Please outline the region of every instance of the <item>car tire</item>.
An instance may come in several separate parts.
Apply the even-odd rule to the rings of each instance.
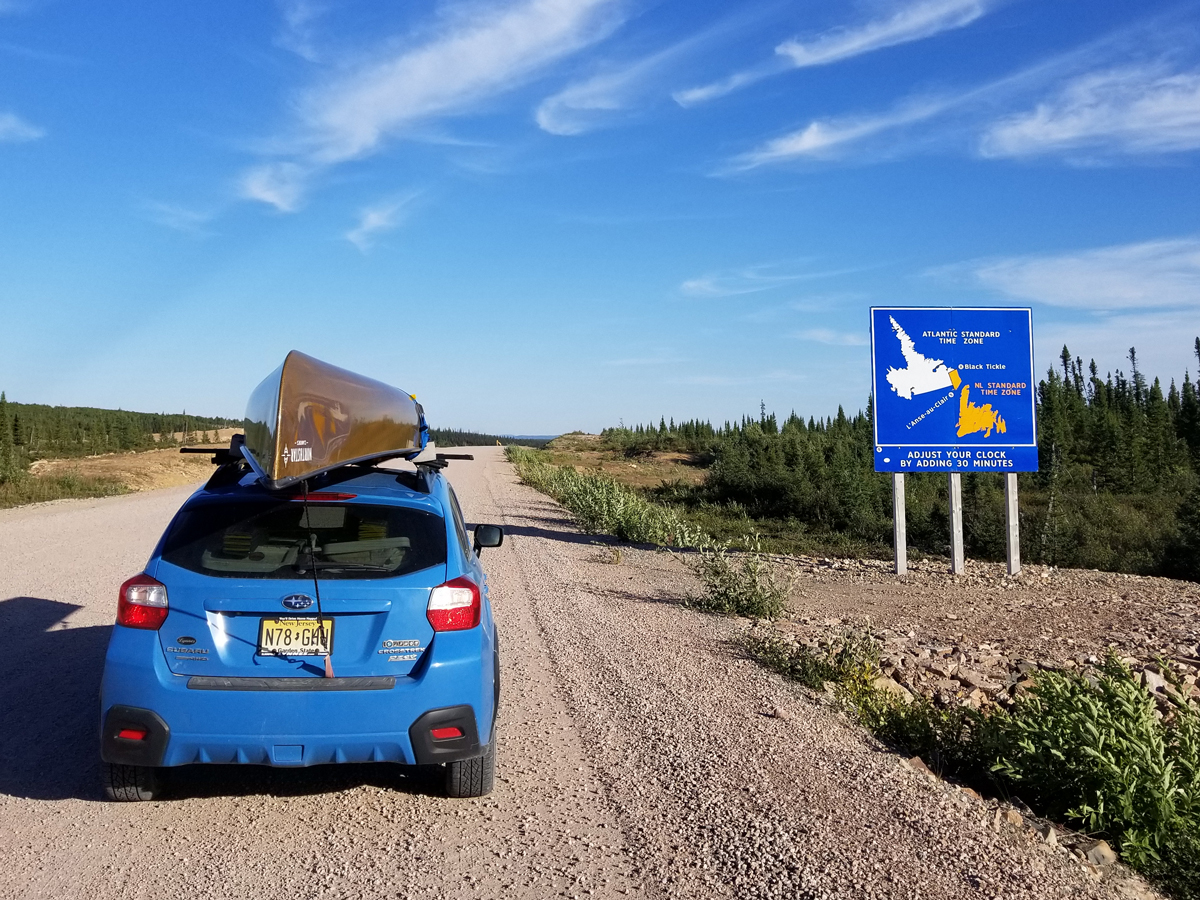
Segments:
[[[152,800],[161,795],[163,781],[159,769],[153,767],[107,763],[103,763],[102,768],[103,787],[107,799],[116,802],[131,802]]]
[[[484,796],[492,791],[494,782],[496,738],[494,733],[491,741],[481,756],[446,764],[446,794],[452,798],[467,798]]]

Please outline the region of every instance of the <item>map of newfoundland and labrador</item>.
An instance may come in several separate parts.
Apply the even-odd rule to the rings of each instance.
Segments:
[[[956,369],[946,367],[943,360],[928,358],[917,350],[913,341],[893,316],[889,317],[892,328],[900,342],[905,368],[887,368],[886,379],[897,395],[904,399],[911,399],[916,395],[947,389],[956,390],[962,386],[959,402],[959,416],[957,422],[957,437],[973,434],[980,433],[989,438],[993,432],[1006,433],[1005,419],[989,404],[977,405],[970,402],[970,386],[964,383]]]

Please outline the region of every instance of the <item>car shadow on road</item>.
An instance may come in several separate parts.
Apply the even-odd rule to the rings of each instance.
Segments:
[[[81,606],[42,598],[21,596],[0,601],[0,633],[6,640],[0,661],[0,794],[37,800],[102,800],[98,729],[100,680],[111,626],[68,627],[64,620]],[[170,769],[165,799],[255,795],[296,796],[338,792],[367,784],[400,792],[444,796],[444,770],[438,767],[407,767],[383,763],[286,769],[257,766],[196,765]]]
[[[99,799],[98,693],[103,661],[111,626],[68,627],[65,618],[82,607],[72,603],[23,596],[0,600],[0,632],[5,638],[0,660],[0,794],[43,800]]]
[[[502,527],[506,536],[521,536],[545,538],[573,544],[598,544],[603,545],[621,543],[618,539],[604,535],[589,534],[534,526],[506,525]]]
[[[368,763],[312,766],[301,768],[278,768],[266,766],[212,765],[191,765],[171,769],[166,772],[164,799],[168,801],[220,797],[246,797],[262,795],[277,797],[295,797],[337,793],[365,786],[404,793],[444,797],[445,770],[436,766],[404,766],[386,763]]]

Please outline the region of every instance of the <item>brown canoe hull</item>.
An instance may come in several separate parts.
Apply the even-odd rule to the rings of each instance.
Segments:
[[[421,450],[421,413],[414,398],[398,389],[323,362],[298,351],[290,351],[283,364],[257,386],[248,402],[245,425],[245,446],[264,473],[263,484],[270,489],[282,489],[338,466],[388,455],[400,455]]]

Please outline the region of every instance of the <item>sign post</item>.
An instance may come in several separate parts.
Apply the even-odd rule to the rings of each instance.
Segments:
[[[895,550],[895,573],[900,576],[907,573],[906,521],[904,473],[894,472],[892,476],[893,488],[894,544]]]
[[[1038,465],[1031,309],[1025,308],[927,307],[873,307],[871,311],[875,454],[875,470],[901,476],[893,480],[897,573],[906,565],[902,474],[944,472],[949,475],[951,534],[951,572],[963,572],[961,473],[996,472],[1005,475],[1009,574],[1020,570],[1015,472],[1037,471]]]
[[[948,493],[949,497],[950,535],[950,555],[951,561],[950,570],[952,574],[959,575],[965,572],[965,557],[963,535],[963,517],[961,483],[961,473],[952,471],[949,475]]]
[[[1021,568],[1020,557],[1019,527],[1018,514],[1017,475],[1013,473],[1005,473],[1005,496],[1007,547],[1007,570],[1010,577],[1019,574]]]

